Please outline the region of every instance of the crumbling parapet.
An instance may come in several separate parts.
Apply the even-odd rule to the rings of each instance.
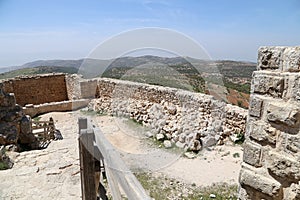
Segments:
[[[96,86],[93,87],[94,82],[86,82],[86,89],[93,90],[87,94],[96,94],[96,99],[91,100],[89,108],[98,112],[131,118],[147,127],[151,128],[151,134],[158,140],[176,145],[177,147],[194,151],[198,151],[204,147],[212,146],[216,144],[222,144],[233,141],[236,142],[244,134],[247,113],[247,110],[216,100],[212,96],[178,89],[120,80],[103,78],[99,78]]]
[[[240,173],[240,182],[239,199],[264,199],[269,200],[283,199],[290,200],[295,199],[300,199],[300,47],[260,47],[258,54],[258,71],[254,72],[252,81],[249,112],[247,119],[246,132],[246,138],[244,146],[244,154],[241,172]]]

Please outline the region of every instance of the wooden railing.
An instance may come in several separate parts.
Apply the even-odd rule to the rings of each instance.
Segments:
[[[50,142],[51,140],[55,139],[55,127],[53,118],[50,118],[49,121],[33,121],[31,122],[32,126],[32,132],[39,142],[40,142],[40,146],[42,147],[46,144]]]
[[[85,200],[94,200],[98,198],[103,199],[107,199],[105,190],[101,189],[103,185],[100,180],[101,179],[99,175],[105,173],[111,194],[114,200],[120,200],[124,197],[130,200],[149,200],[151,199],[146,193],[144,189],[137,179],[122,160],[117,150],[111,145],[99,128],[92,126],[91,122],[86,119],[88,118],[78,118],[79,130],[79,148],[80,166],[81,182],[82,198]]]

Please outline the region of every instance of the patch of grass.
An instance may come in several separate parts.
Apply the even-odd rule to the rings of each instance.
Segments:
[[[237,133],[237,138],[239,139],[235,141],[235,144],[244,144],[242,143],[246,140],[245,139],[244,133]]]
[[[40,121],[41,117],[39,116],[35,117],[34,116],[33,121]]]
[[[219,185],[215,185],[207,187],[196,189],[196,193],[194,194],[189,195],[187,198],[183,198],[186,200],[200,200],[198,199],[207,200],[211,200],[212,198],[209,196],[212,194],[216,195],[215,196],[213,199],[220,200],[229,199],[233,200],[237,200],[237,196],[238,186],[236,185],[221,184]]]
[[[161,178],[155,178],[146,173],[137,173],[136,176],[140,183],[141,183],[145,190],[149,192],[150,197],[155,198],[153,199],[161,200],[168,199],[169,196],[171,196],[171,188],[161,187],[165,184],[164,183],[165,180]]]
[[[123,118],[124,121],[123,121],[126,126],[135,132],[141,133],[142,134],[148,131],[150,131],[150,129],[145,126],[143,126],[142,122],[136,120],[136,119],[124,117],[120,117],[121,120]]]
[[[237,189],[238,189],[237,185],[233,185],[223,184],[213,185],[209,187],[197,187],[195,183],[191,184],[192,185],[182,183],[173,179],[165,177],[159,176],[154,176],[148,173],[143,172],[135,174],[137,178],[144,188],[149,194],[153,198],[157,200],[166,200],[178,198],[186,200],[200,200],[198,199],[207,200],[211,200],[210,194],[216,195],[214,199],[219,200],[227,199],[236,200],[237,198]]]
[[[97,111],[86,109],[81,109],[80,111],[83,115],[92,116],[104,116],[108,114],[102,111],[101,110]]]
[[[160,148],[168,152],[178,154],[182,154],[184,150],[180,148],[173,144],[171,148],[165,148],[162,140],[157,140],[155,136],[153,137],[148,138],[145,140],[147,145],[149,145],[149,147]],[[124,122],[130,129],[139,134],[144,134],[150,130],[151,129],[145,126],[141,123],[134,119],[129,118],[125,118],[126,120]]]
[[[234,153],[233,156],[235,158],[239,158],[240,156],[240,154],[238,153]]]
[[[142,125],[142,121],[139,121],[133,118],[129,118],[129,120],[130,120],[137,125]]]
[[[10,161],[6,154],[6,150],[4,147],[2,150],[1,148],[0,157],[0,170],[3,170],[10,169],[10,166],[8,162]]]
[[[9,169],[9,167],[8,163],[4,162],[5,161],[0,161],[0,170],[4,170]]]

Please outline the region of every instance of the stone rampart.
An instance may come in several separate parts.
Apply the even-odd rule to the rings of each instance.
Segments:
[[[178,89],[151,85],[119,80],[102,78],[85,80],[77,75],[53,74],[31,76],[23,77],[2,81],[5,91],[12,92],[19,97],[19,104],[24,105],[24,112],[32,117],[39,114],[54,111],[67,111],[76,109],[85,106],[88,102],[87,98],[91,100],[89,107],[100,112],[121,116],[129,117],[146,126],[151,128],[153,135],[158,139],[177,146],[181,148],[198,151],[203,147],[210,146],[217,144],[222,144],[229,141],[237,141],[244,133],[247,110],[221,102],[208,95],[186,91]]]
[[[240,189],[239,193],[240,199],[260,199],[273,200],[280,199],[293,200],[300,199],[300,47],[260,47],[258,55],[258,70],[254,73],[252,81],[249,114],[247,119],[246,138],[244,146],[244,154],[242,168],[240,175]]]
[[[178,147],[196,151],[200,150],[204,146],[211,146],[217,144],[222,144],[231,139],[235,141],[239,136],[244,134],[247,110],[216,100],[211,96],[203,94],[186,91],[178,89],[144,84],[118,80],[101,78],[97,80],[97,87],[93,86],[96,80],[87,82],[83,85],[91,91],[85,93],[91,94],[96,92],[96,99],[92,100],[89,107],[94,110],[119,116],[123,116],[131,118],[142,124],[151,128],[152,134],[160,140],[170,142]],[[90,83],[90,87],[86,86]]]

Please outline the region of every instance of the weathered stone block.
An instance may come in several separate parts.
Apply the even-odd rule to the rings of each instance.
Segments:
[[[274,144],[276,144],[276,136],[279,131],[262,121],[256,121],[258,122],[254,122],[249,126],[249,130],[248,128],[250,138],[255,140],[259,142]]]
[[[300,102],[300,74],[298,74],[294,76],[289,76],[289,80],[288,84],[289,90],[288,89],[289,93],[288,95],[287,93],[287,97],[290,98],[291,98],[296,101]]]
[[[21,144],[24,144],[31,148],[31,149],[35,149],[38,148],[39,145],[37,139],[32,132],[31,121],[30,117],[28,116],[23,116],[20,122],[20,133],[18,137],[19,141],[17,141]]]
[[[282,60],[283,58],[283,71],[296,72],[300,72],[300,46],[296,47],[289,47],[285,48],[284,52],[283,53]]]
[[[16,103],[15,97],[13,93],[8,93],[10,94],[1,94],[0,97],[0,106],[3,107],[14,107]]]
[[[281,71],[282,69],[282,56],[283,52],[285,49],[285,47],[260,47],[258,51],[258,70],[272,70]]]
[[[258,97],[253,95],[252,97],[251,95],[249,106],[249,114],[252,116],[256,117],[260,117],[261,115],[261,111],[263,103],[263,100]]]
[[[281,189],[281,184],[275,180],[269,178],[248,170],[244,169],[242,169],[240,175],[240,184],[243,186],[248,186],[255,189],[256,190],[265,194],[272,197],[277,197],[281,195],[282,187]]]
[[[267,167],[270,171],[273,174],[277,176],[285,179],[289,179],[296,182],[300,181],[300,162],[295,158],[285,153],[279,153],[271,151],[270,153],[269,151],[269,155],[267,158],[268,162],[267,163]]]
[[[284,192],[283,200],[299,200],[300,198],[300,183],[298,184],[292,183],[290,187],[285,189]]]
[[[257,167],[261,167],[261,146],[258,144],[254,143],[250,141],[246,141],[244,145],[244,148],[243,161],[253,166]]]
[[[295,105],[288,103],[279,102],[275,103],[275,102],[269,104],[267,110],[267,118],[269,122],[272,122],[277,124],[281,124],[289,127],[296,128],[298,127],[299,129],[300,121],[300,108],[299,106],[295,104]]]
[[[96,95],[97,84],[97,80],[89,80],[87,81],[81,81],[80,84],[81,94],[81,98],[94,98]]]
[[[256,73],[255,74],[253,78],[252,83],[253,92],[255,93],[262,94],[266,94],[275,97],[282,97],[282,95],[284,87],[284,79],[283,77],[268,75],[264,74]]]
[[[16,144],[17,142],[18,136],[18,132],[17,128],[14,124],[2,122],[0,122],[0,144],[3,145],[12,144]]]
[[[300,137],[299,135],[293,136],[291,136],[291,135],[287,137],[286,149],[291,152],[293,153],[297,153],[300,152]]]

